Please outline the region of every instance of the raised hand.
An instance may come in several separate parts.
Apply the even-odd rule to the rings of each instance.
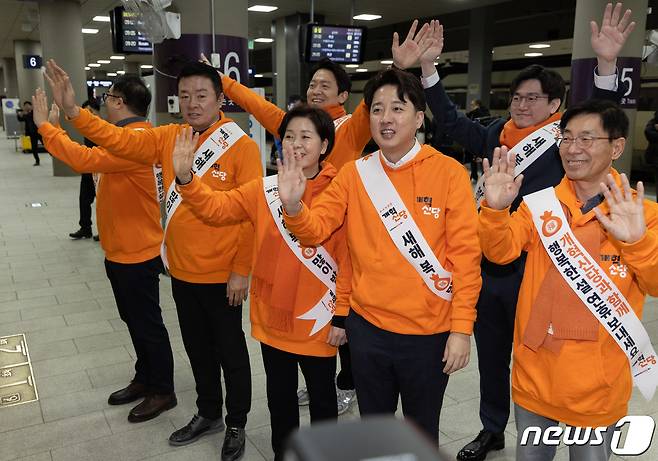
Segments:
[[[38,88],[35,93],[32,97],[33,115],[33,119],[37,127],[41,127],[44,123],[48,122],[48,104],[46,95],[44,91],[40,88]]]
[[[421,65],[424,62],[430,62],[433,64],[441,55],[444,43],[443,30],[443,25],[437,20],[430,20],[428,31],[419,43],[419,47],[424,50],[420,58]]]
[[[632,11],[628,8],[620,18],[623,3],[617,3],[613,10],[612,3],[608,3],[605,8],[600,30],[596,21],[590,21],[591,33],[591,46],[598,59],[598,67],[599,75],[612,75],[615,69],[616,59],[629,36],[634,29],[636,24],[634,21],[630,22]]]
[[[283,143],[283,162],[277,158],[278,174],[278,189],[280,198],[287,214],[291,216],[298,214],[301,209],[301,202],[306,186],[306,178],[303,171],[301,162],[296,159],[293,149],[288,143]]]
[[[509,207],[518,194],[522,183],[523,176],[522,174],[515,178],[514,173],[515,164],[514,159],[514,155],[509,152],[507,147],[504,146],[494,149],[492,164],[490,168],[488,159],[483,159],[483,166],[485,181],[485,197],[488,207],[499,210]]]
[[[75,92],[69,78],[68,74],[56,64],[55,60],[49,59],[46,64],[46,71],[44,75],[51,88],[55,103],[64,111],[65,115],[71,118],[77,117],[80,108],[76,104]]]
[[[419,45],[429,30],[429,24],[427,23],[422,26],[420,30],[416,33],[418,25],[418,20],[414,20],[411,26],[404,42],[400,46],[398,33],[394,31],[391,50],[395,66],[401,69],[406,69],[418,62],[425,49]]]
[[[52,103],[51,106],[50,111],[48,115],[48,122],[57,127],[60,125],[60,111],[58,106],[54,103]]]
[[[594,210],[596,217],[606,230],[610,234],[616,239],[629,244],[638,241],[644,236],[646,229],[643,204],[644,196],[644,190],[642,181],[637,183],[637,197],[633,198],[633,196],[628,179],[624,173],[621,176],[622,193],[610,173],[607,178],[607,184],[601,183],[601,189],[609,208],[609,216],[605,216],[598,206]]]
[[[181,128],[181,132],[176,136],[172,159],[175,173],[177,177],[182,184],[188,184],[192,179],[192,169],[196,146],[199,138],[199,133],[194,133],[191,127]]]

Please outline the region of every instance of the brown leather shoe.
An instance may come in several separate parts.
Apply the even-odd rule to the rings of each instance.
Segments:
[[[128,417],[128,421],[134,423],[147,421],[156,417],[163,412],[173,408],[177,405],[177,401],[175,393],[162,395],[154,394],[147,395],[144,400],[130,411]]]
[[[146,396],[147,389],[145,385],[135,382],[131,382],[128,386],[113,393],[109,396],[108,400],[108,404],[113,405],[121,405],[135,401]]]

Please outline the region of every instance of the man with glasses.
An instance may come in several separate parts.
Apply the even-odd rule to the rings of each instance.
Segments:
[[[516,460],[552,460],[558,447],[546,443],[547,437],[535,438],[537,427],[544,431],[561,423],[566,423],[565,440],[571,436],[583,442],[568,447],[571,460],[608,460],[611,454],[611,441],[617,422],[627,414],[633,383],[648,400],[653,396],[658,380],[654,350],[640,321],[646,293],[655,296],[658,290],[658,204],[644,200],[643,185],[639,181],[637,191],[631,190],[626,174],[617,173],[612,164],[624,151],[629,122],[623,110],[610,101],[591,100],[566,110],[560,121],[559,154],[566,174],[558,185],[526,195],[517,210],[509,216],[510,205],[517,199],[525,179],[515,173],[515,155],[505,147],[495,149],[490,169],[488,159],[484,159],[485,197],[479,219],[479,233],[483,252],[490,261],[503,265],[526,252],[525,269],[517,303],[513,343],[512,392],[517,433]]]
[[[155,173],[152,165],[145,165],[113,156],[104,148],[83,146],[72,141],[58,123],[59,112],[54,105],[50,121],[45,93],[39,89],[34,99],[34,120],[49,152],[78,172],[97,174],[97,218],[102,247],[105,253],[105,266],[121,319],[126,323],[136,353],[135,374],[129,385],[111,394],[108,399],[109,405],[121,405],[142,399],[141,403],[129,411],[128,418],[130,422],[146,421],[177,405],[173,379],[173,356],[167,330],[164,324],[159,303],[159,276],[162,270],[160,247],[163,237]],[[107,121],[116,126],[134,130],[143,130],[152,127],[146,120],[151,94],[142,80],[135,76],[121,76],[103,97],[106,108]]]
[[[511,83],[510,120],[500,120],[485,127],[459,113],[445,92],[434,65],[443,48],[443,26],[437,21],[431,21],[428,33],[416,44],[407,40],[402,46],[392,47],[396,67],[407,68],[420,59],[427,101],[437,123],[445,132],[466,149],[478,155],[491,159],[494,148],[500,146],[517,149],[527,155],[516,157],[520,160],[527,157],[525,162],[518,162],[517,175],[522,169],[524,180],[519,195],[511,205],[512,212],[518,207],[524,195],[558,184],[564,174],[555,142],[560,115],[559,110],[565,94],[565,82],[558,72],[534,64],[522,70]],[[484,427],[476,438],[462,449],[456,457],[461,461],[480,461],[486,458],[488,451],[505,448],[504,431],[509,420],[510,397],[509,369],[516,302],[523,273],[525,258],[524,252],[519,258],[504,265],[495,264],[483,257],[482,268],[483,284],[477,307],[478,314],[474,329],[480,377],[480,418]],[[630,9],[621,16],[622,6],[619,2],[613,9],[611,4],[607,4],[600,29],[592,20],[591,44],[599,62],[594,77],[594,98],[619,100],[616,67],[616,58],[635,25],[630,19]],[[482,197],[482,189],[479,183],[476,194],[479,201]]]

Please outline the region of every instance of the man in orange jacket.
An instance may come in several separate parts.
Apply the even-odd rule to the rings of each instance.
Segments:
[[[634,380],[645,397],[650,399],[656,387],[655,353],[641,322],[645,294],[658,295],[658,204],[644,200],[643,185],[639,181],[636,192],[631,189],[625,174],[619,175],[610,165],[623,154],[629,121],[621,108],[609,101],[591,100],[566,110],[560,121],[559,153],[566,174],[560,184],[525,196],[522,205],[510,216],[509,207],[516,198],[523,180],[522,174],[514,178],[515,160],[505,147],[495,149],[492,167],[485,158],[485,197],[479,219],[479,232],[484,255],[496,264],[505,264],[527,251],[527,259],[516,311],[513,354],[512,387],[518,437],[517,460],[551,460],[557,448],[528,436],[537,426],[543,430],[564,422],[572,435],[581,427],[602,427],[600,434],[592,433],[588,444],[569,446],[570,459],[604,460],[610,457],[610,445],[616,422],[626,414]]]
[[[127,387],[111,394],[107,402],[111,405],[125,404],[144,397],[143,401],[129,412],[128,421],[136,422],[149,420],[177,405],[173,379],[173,357],[167,330],[163,322],[159,301],[159,276],[161,272],[160,246],[162,239],[162,228],[160,222],[160,209],[153,166],[148,166],[115,157],[102,148],[90,148],[73,142],[57,124],[59,112],[54,105],[52,121],[48,121],[48,108],[45,93],[39,89],[34,98],[34,119],[45,146],[51,154],[80,172],[98,174],[98,229],[103,238],[101,244],[106,256],[105,268],[112,287],[120,317],[127,325],[136,354],[135,376]],[[105,95],[108,121],[118,126],[124,126],[134,130],[150,128],[150,124],[145,119],[151,99],[150,91],[139,77],[121,76]]]
[[[212,67],[196,62],[184,65],[178,77],[178,90],[182,114],[187,125],[172,124],[138,131],[112,126],[75,105],[74,91],[65,72],[51,60],[48,64],[48,78],[56,101],[75,127],[87,137],[117,156],[146,164],[161,164],[166,201],[165,245],[162,254],[168,263],[172,279],[172,292],[176,304],[183,340],[196,382],[198,412],[186,426],[172,434],[169,440],[172,445],[183,445],[193,442],[203,435],[223,430],[221,372],[224,371],[226,387],[226,434],[222,451],[222,461],[231,461],[241,458],[245,448],[245,427],[251,404],[251,374],[245,337],[242,328],[242,301],[246,299],[255,231],[251,223],[245,222],[216,227],[204,223],[181,198],[175,189],[172,155],[176,137],[182,128],[189,126],[199,133],[194,174],[213,190],[230,190],[263,175],[258,147],[236,124],[221,112],[224,97],[220,78]]]
[[[438,442],[438,419],[449,374],[462,368],[468,363],[476,303],[480,287],[480,252],[477,234],[477,215],[468,176],[459,163],[416,141],[415,135],[424,118],[425,101],[420,81],[410,74],[394,68],[376,75],[365,87],[365,100],[370,113],[370,130],[381,151],[345,165],[324,192],[314,200],[311,210],[301,202],[307,180],[294,157],[284,157],[284,165],[279,165],[279,193],[286,212],[286,225],[304,245],[314,245],[323,241],[344,222],[353,269],[351,307],[346,326],[354,367],[353,372],[361,415],[395,413],[398,399],[402,399],[405,416],[413,420],[434,440]]]

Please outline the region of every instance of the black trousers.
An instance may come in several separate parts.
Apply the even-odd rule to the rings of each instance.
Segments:
[[[151,392],[159,394],[171,393],[174,389],[173,376],[173,356],[166,327],[163,322],[159,301],[159,276],[162,263],[159,256],[148,261],[134,264],[123,264],[105,260],[106,272],[112,286],[120,317],[127,325],[137,357],[134,381],[148,386]]]
[[[79,224],[82,229],[87,229],[91,230],[92,223],[91,219],[92,215],[91,205],[95,198],[95,187],[92,173],[82,173],[80,179],[79,201],[80,213],[80,217]]]
[[[508,422],[510,407],[510,365],[514,328],[514,323],[517,299],[523,275],[525,256],[509,265],[499,266],[483,260],[482,273],[483,284],[477,305],[477,317],[474,327],[474,333],[477,349],[480,380],[480,418],[484,429],[494,433],[503,433]]]
[[[439,418],[448,377],[443,371],[444,364],[442,360],[449,332],[430,335],[407,335],[390,332],[376,327],[351,310],[346,322],[347,337],[350,343],[354,378],[361,415],[394,414],[397,409],[398,398],[401,398],[404,415],[413,421],[433,440],[438,444],[438,434]]]
[[[340,371],[337,376],[336,383],[337,388],[343,390],[351,390],[355,389],[353,376],[349,343],[345,343],[339,347],[340,367]]]
[[[198,414],[204,418],[215,419],[221,418],[223,398],[221,382],[221,374],[223,369],[226,388],[226,413],[225,422],[227,426],[244,428],[247,421],[247,415],[251,407],[251,372],[245,336],[242,327],[242,306],[229,306],[226,294],[227,284],[203,284],[186,282],[172,277],[172,292],[176,305],[183,342],[190,361],[196,385]]]
[[[38,133],[29,135],[31,143],[31,151],[37,165],[41,162],[40,161],[38,153],[38,147],[39,141],[42,137]]]
[[[300,367],[305,379],[310,398],[309,407],[311,423],[326,420],[337,420],[337,410],[336,391],[334,380],[336,369],[336,357],[321,357],[300,355],[287,352],[261,343],[263,361],[266,374],[268,406],[270,413],[272,436],[271,443],[277,461],[282,459],[284,445],[287,439],[299,426],[299,409],[297,401],[297,392],[298,378],[297,365]]]

